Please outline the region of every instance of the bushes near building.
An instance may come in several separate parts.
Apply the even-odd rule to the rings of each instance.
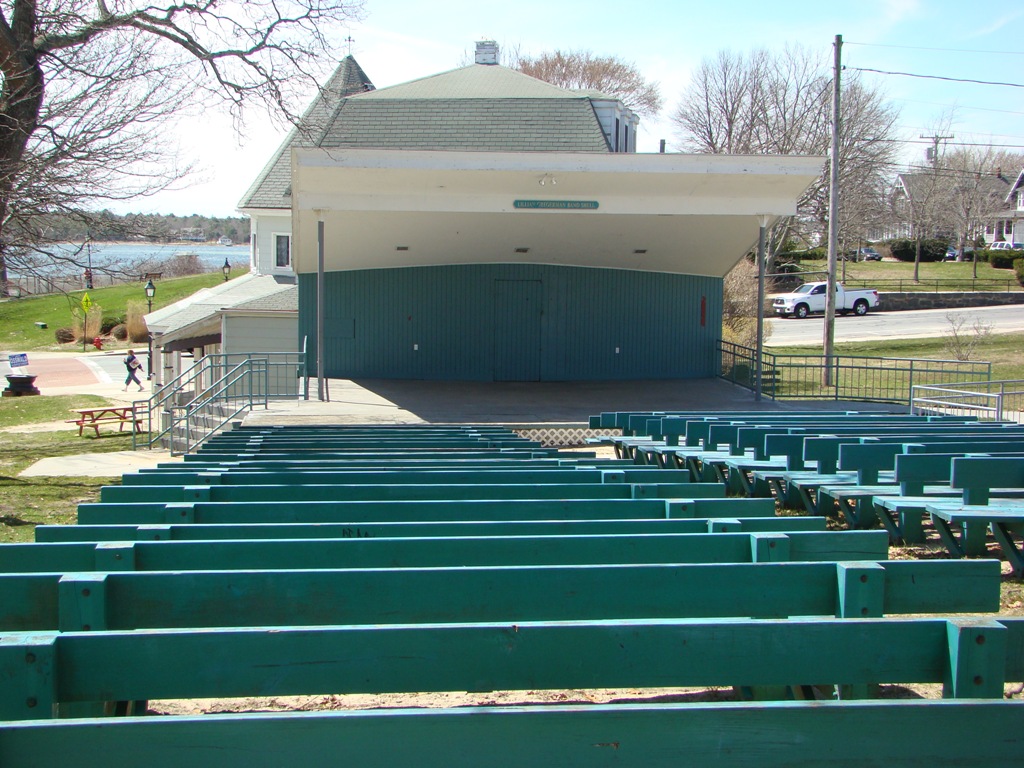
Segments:
[[[915,262],[917,247],[917,241],[913,239],[897,238],[886,243],[893,257],[902,262]],[[947,241],[935,238],[921,240],[920,262],[935,262],[942,261],[946,253],[948,246]]]

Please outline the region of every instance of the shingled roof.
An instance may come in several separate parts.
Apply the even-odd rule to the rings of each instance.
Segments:
[[[349,96],[373,91],[374,86],[355,59],[350,55],[345,57],[324,87],[302,117],[301,128],[292,130],[243,196],[240,207],[272,208],[290,208],[291,147],[296,146],[310,147],[318,145],[325,131],[332,124],[339,106]]]
[[[950,173],[937,174],[928,172],[920,173],[902,173],[897,176],[907,196],[912,200],[926,200],[931,196],[936,194],[945,195],[955,190],[957,186],[957,175]],[[1002,201],[1006,199],[1010,184],[1008,180],[1000,175],[985,175],[979,179],[968,181],[971,187],[995,200]]]
[[[322,96],[306,114],[317,121],[314,129],[290,134],[241,201],[240,208],[290,209],[291,205],[291,146],[307,147],[530,152],[543,151],[608,153],[610,148],[593,107],[593,100],[608,99],[601,94],[564,89],[502,66],[475,64],[379,90],[353,90],[332,105]],[[357,65],[350,55],[340,69]]]

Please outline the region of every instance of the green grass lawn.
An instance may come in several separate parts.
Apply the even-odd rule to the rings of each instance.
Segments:
[[[880,341],[836,343],[835,350],[837,354],[858,356],[926,358],[947,360],[952,359],[943,338],[925,339],[897,339]],[[992,362],[993,366],[992,380],[1011,380],[1024,379],[1024,333],[994,334],[981,341],[972,356],[972,360]],[[775,354],[818,355],[822,354],[821,345],[794,347],[770,347],[770,353]]]
[[[97,500],[100,487],[116,483],[118,478],[74,477],[18,477],[19,473],[41,459],[128,450],[133,449],[131,432],[103,432],[100,438],[80,437],[74,425],[69,424],[66,430],[31,433],[17,432],[0,432],[0,542],[32,541],[34,526],[38,524],[73,524],[76,520],[78,503]],[[102,406],[111,403],[106,398],[90,395],[0,398],[0,428],[64,420],[70,417],[71,409]]]
[[[914,264],[892,261],[876,262],[849,262],[841,263],[837,267],[837,279],[859,286],[862,281],[877,282],[880,290],[891,291],[899,289],[903,291],[934,290],[951,291],[1024,290],[1016,280],[1013,270],[992,268],[988,263],[979,262],[977,266],[977,283],[974,282],[973,273],[974,265],[969,262],[928,262],[919,265],[920,285],[913,282]],[[826,261],[800,261],[800,266],[804,271],[817,270],[824,271],[827,266]],[[998,281],[999,285],[986,285],[984,281]],[[891,281],[903,281],[900,286]],[[815,281],[825,278],[814,276]]]
[[[84,291],[77,291],[67,294],[52,294],[25,297],[15,300],[0,301],[0,350],[15,351],[74,349],[76,345],[61,345],[56,342],[54,331],[63,327],[72,327],[74,323],[73,308],[79,308]],[[224,281],[220,272],[157,281],[157,290],[153,303],[154,310],[169,305],[202,289],[212,287]],[[102,307],[104,315],[125,315],[129,302],[140,303],[144,310],[146,298],[141,284],[125,284],[88,290],[92,305]],[[235,270],[236,277],[247,272],[247,268]],[[40,329],[35,323],[45,323],[48,328]]]

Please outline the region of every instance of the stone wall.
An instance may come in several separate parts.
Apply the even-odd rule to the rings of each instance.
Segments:
[[[963,308],[1017,304],[1024,304],[1024,291],[1020,292],[937,292],[933,293],[919,292],[879,292],[880,302],[879,311],[891,311],[954,308]]]

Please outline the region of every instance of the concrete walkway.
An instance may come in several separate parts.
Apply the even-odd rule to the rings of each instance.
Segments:
[[[334,380],[327,381],[328,400],[272,402],[268,408],[256,408],[242,418],[245,425],[310,424],[482,423],[516,425],[585,425],[590,415],[613,410],[750,410],[781,411],[813,408],[833,409],[886,410],[884,406],[838,402],[755,402],[751,392],[719,379],[658,381],[514,383],[387,380]],[[74,394],[95,394],[125,405],[147,395],[136,391],[124,393],[122,381],[112,379],[119,370],[112,357],[125,354],[121,351],[109,354],[32,353],[30,369],[43,396]],[[116,478],[135,469],[181,460],[164,451],[143,450],[88,454],[41,460],[20,474],[24,476],[83,476]],[[61,420],[4,429],[5,434],[76,429]]]

